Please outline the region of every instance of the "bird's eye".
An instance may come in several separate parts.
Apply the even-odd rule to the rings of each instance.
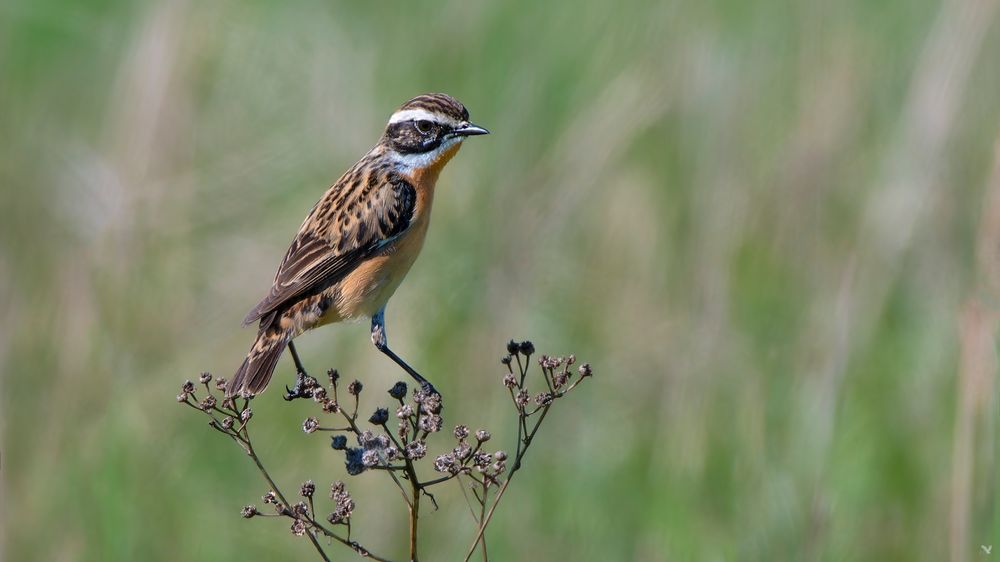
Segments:
[[[415,122],[415,126],[418,132],[422,134],[426,134],[431,131],[432,126],[432,122],[427,120],[419,120]]]

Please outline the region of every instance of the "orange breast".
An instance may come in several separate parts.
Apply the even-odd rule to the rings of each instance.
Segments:
[[[414,210],[413,223],[394,243],[384,249],[382,253],[363,262],[327,293],[334,298],[333,304],[317,322],[316,326],[334,322],[371,316],[386,304],[410,269],[422,248],[429,222],[434,190],[441,169],[457,152],[461,145],[455,145],[444,152],[431,164],[408,175],[407,179],[414,187],[417,195]]]
[[[410,227],[408,231],[382,253],[363,262],[336,286],[336,299],[328,314],[321,320],[322,324],[335,321],[365,317],[369,317],[383,307],[398,287],[414,262],[423,244],[428,220],[424,219]]]

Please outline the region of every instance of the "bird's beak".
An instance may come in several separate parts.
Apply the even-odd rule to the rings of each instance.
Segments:
[[[467,122],[462,124],[452,130],[452,134],[455,136],[463,137],[489,134],[490,132],[484,128]]]

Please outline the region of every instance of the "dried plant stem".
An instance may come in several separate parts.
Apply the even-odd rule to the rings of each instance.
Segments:
[[[313,532],[307,530],[306,532],[311,542],[317,550],[318,554],[322,557],[325,562],[331,562],[329,558],[326,554],[322,547],[317,540]]]
[[[254,462],[260,472],[284,506],[290,505],[283,494],[266,469],[253,447],[246,426],[242,430],[243,436],[239,439],[245,446],[247,452]],[[364,551],[364,556],[380,562],[393,562],[372,553],[366,548],[360,546],[356,541],[352,541],[340,536],[325,528],[316,521],[314,512],[310,519],[310,523],[316,528],[322,531],[324,535],[337,541],[349,547],[358,552]],[[330,562],[329,558],[311,530],[307,529],[306,534],[324,561]]]
[[[251,443],[246,429],[244,428],[244,432],[246,433],[246,437],[243,441],[246,446],[248,455],[251,457],[261,474],[267,481],[271,488],[284,505],[289,505],[289,502],[285,498],[279,488],[270,476],[255,451]]]
[[[543,355],[538,359],[545,386],[533,399],[525,383],[535,346],[530,341],[507,343],[508,354],[500,360],[508,372],[502,376],[517,415],[517,447],[510,464],[505,450],[490,451],[483,448],[492,435],[486,428],[471,432],[466,425],[456,425],[453,434],[457,442],[451,451],[432,457],[434,471],[446,474],[421,481],[416,467],[421,459],[428,458],[426,440],[443,428],[441,396],[430,389],[414,390],[411,402],[406,402],[407,384],[398,381],[387,393],[399,402],[397,431],[389,430],[389,409],[378,406],[365,425],[357,419],[363,385],[358,379],[347,385],[346,410],[338,400],[338,371],[328,370],[330,386],[324,387],[306,373],[297,360],[298,375],[295,388],[286,395],[286,399],[311,399],[327,414],[339,415],[345,423],[321,424],[319,417],[311,416],[302,421],[304,433],[334,432],[329,446],[344,453],[347,473],[353,476],[365,471],[385,471],[396,486],[408,510],[408,560],[418,562],[421,497],[426,496],[436,510],[439,504],[428,488],[456,479],[476,526],[476,537],[464,560],[468,562],[478,548],[484,562],[490,560],[484,533],[552,404],[593,373],[588,364],[581,365],[575,381],[569,369],[576,356],[554,358]],[[299,537],[306,536],[324,562],[331,562],[325,548],[335,541],[348,547],[359,556],[381,562],[392,562],[373,553],[352,539],[351,515],[355,508],[354,500],[342,481],[334,481],[329,492],[335,508],[326,519],[317,521],[314,480],[303,481],[294,505],[270,475],[252,443],[248,425],[253,417],[249,396],[219,398],[213,392],[211,373],[203,373],[198,377],[206,393],[201,399],[195,383],[189,380],[182,385],[177,401],[209,417],[209,426],[233,440],[250,457],[270,489],[261,499],[275,508],[273,513],[260,513],[254,505],[246,505],[241,513],[244,518],[274,517],[291,519],[291,533]],[[219,391],[226,390],[226,379],[217,379],[214,386]],[[346,537],[334,532],[338,525],[346,526]],[[478,503],[478,510],[471,503],[469,491]],[[349,439],[356,439],[358,446],[349,445]],[[328,539],[325,545],[319,540],[322,536]],[[467,491],[464,475],[469,478]]]
[[[417,548],[418,524],[421,488],[414,474],[411,474],[412,502],[409,508],[409,552],[411,562],[417,562]]]
[[[521,440],[521,429],[519,425],[519,436],[517,452],[513,463],[505,481],[497,492],[489,509],[480,519],[479,527],[473,543],[463,561],[468,562],[471,558],[480,542],[485,545],[484,533],[502,497],[516,473],[520,469],[522,460],[535,435],[548,412],[551,406],[551,402],[543,408],[539,418],[531,430]],[[485,493],[481,503],[486,504]],[[525,423],[522,418],[521,423]]]
[[[485,499],[487,498],[488,488],[488,482],[484,477],[482,491],[484,500],[481,504],[479,517],[478,519],[481,527],[485,517],[486,504]],[[484,535],[481,538],[480,542],[482,549],[482,556],[483,562],[488,562],[486,539]]]

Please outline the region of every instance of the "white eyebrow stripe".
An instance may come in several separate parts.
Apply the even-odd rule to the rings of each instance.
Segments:
[[[423,109],[411,109],[394,112],[389,121],[389,124],[412,120],[437,120],[435,115]]]
[[[439,114],[432,113],[423,109],[409,109],[395,112],[389,120],[389,124],[393,124],[406,121],[417,120],[426,120],[438,123],[444,123],[455,127],[458,123]]]

